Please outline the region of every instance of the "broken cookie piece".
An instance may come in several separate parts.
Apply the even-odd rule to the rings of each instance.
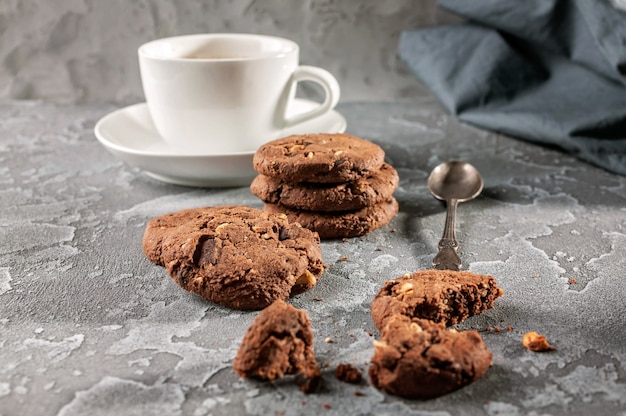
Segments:
[[[374,341],[375,351],[369,370],[369,377],[374,386],[391,394],[411,399],[429,399],[449,393],[467,385],[483,376],[491,366],[492,355],[485,345],[478,332],[474,330],[459,332],[455,330],[446,330],[443,324],[421,319],[399,315],[395,315],[387,320],[379,341]]]
[[[263,310],[252,323],[245,334],[233,364],[233,368],[241,377],[272,381],[289,374],[296,374],[295,382],[304,393],[313,393],[321,383],[321,373],[313,352],[313,334],[307,312],[297,309],[281,300],[277,300],[271,305]]]
[[[456,324],[470,317],[493,307],[495,300],[502,295],[503,291],[497,286],[495,279],[491,276],[477,274],[465,271],[439,270],[423,270],[386,282],[373,301],[371,313],[375,324],[381,330],[387,319],[394,315],[399,314],[411,318],[415,317],[442,323],[446,326]]]
[[[246,310],[262,309],[278,299],[285,299],[308,290],[315,286],[324,269],[318,235],[296,223],[290,223],[285,215],[270,214],[254,208],[242,206],[217,206],[185,210],[152,219],[147,225],[143,239],[143,248],[147,257],[157,265],[164,266],[174,281],[184,289],[197,294],[210,301],[232,308]]]

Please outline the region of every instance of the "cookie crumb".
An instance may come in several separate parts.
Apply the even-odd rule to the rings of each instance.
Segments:
[[[331,405],[330,404],[325,402],[325,403],[322,404],[322,407],[325,409],[331,409]]]
[[[577,283],[577,280],[574,278],[570,278],[568,281],[569,284],[572,285]]]
[[[395,228],[393,228],[389,231],[392,233],[396,233],[397,231],[397,229]]]
[[[497,326],[494,328],[494,332],[499,333],[501,332],[501,330],[499,326]]]
[[[531,331],[524,334],[522,339],[522,343],[524,347],[531,351],[538,352],[545,352],[554,350],[554,347],[551,346],[544,335],[541,335],[534,331]]]
[[[362,392],[358,390],[355,390],[353,393],[354,396],[361,397],[366,395]]]
[[[362,380],[362,376],[360,372],[354,367],[350,364],[346,363],[340,363],[336,368],[335,373],[335,377],[339,380],[347,383],[354,384],[359,384]]]
[[[326,343],[332,343],[333,341],[331,337],[326,337],[324,341]]]
[[[345,243],[349,242],[349,238],[343,238],[342,241],[343,242]]]
[[[507,325],[506,330],[510,332],[510,331],[514,330],[513,329],[511,325]]]
[[[339,262],[343,262],[348,261],[348,257],[347,256],[343,256],[338,259]]]

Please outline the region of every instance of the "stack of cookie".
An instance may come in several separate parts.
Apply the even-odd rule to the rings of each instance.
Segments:
[[[253,160],[254,168],[259,174],[251,184],[251,192],[265,202],[265,211],[286,214],[289,220],[317,232],[322,239],[340,238],[361,236],[389,223],[398,211],[398,204],[392,195],[398,186],[399,178],[395,169],[384,161],[384,152],[377,144],[346,134],[310,134],[290,136],[267,143],[256,152]]]

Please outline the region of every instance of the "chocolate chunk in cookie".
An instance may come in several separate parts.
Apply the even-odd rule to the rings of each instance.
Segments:
[[[381,203],[390,200],[399,183],[399,177],[397,171],[388,164],[383,164],[381,168],[367,176],[351,182],[332,184],[293,183],[263,175],[258,175],[253,181],[250,187],[252,193],[265,202],[275,204],[279,203],[289,208],[313,211],[321,211],[326,212],[356,210]]]
[[[271,213],[282,213],[286,214],[290,221],[300,223],[302,226],[317,232],[322,239],[346,238],[360,236],[364,235],[376,229],[388,224],[398,212],[398,202],[393,198],[387,201],[355,211],[328,212],[296,210],[285,207],[279,204],[265,204],[264,210]]]
[[[258,149],[253,158],[253,167],[261,174],[289,182],[339,183],[353,181],[371,174],[382,166],[384,159],[384,151],[377,145],[369,141],[346,134],[311,134],[307,135],[294,135],[272,141],[265,144]]]
[[[264,308],[277,299],[286,299],[313,287],[324,271],[318,235],[294,223],[290,223],[285,215],[275,215],[253,208],[241,206],[220,206],[191,209],[165,215],[152,219],[147,225],[143,239],[143,250],[151,261],[166,268],[173,280],[183,288],[213,302],[232,308],[247,310]]]
[[[423,270],[386,282],[373,301],[371,313],[376,326],[381,329],[388,318],[396,314],[426,319],[442,323],[446,326],[458,323],[469,317],[482,312],[493,307],[495,299],[501,296],[503,292],[497,285],[495,279],[491,276],[477,274],[465,271],[437,270]]]
[[[262,311],[247,329],[233,364],[234,370],[242,377],[273,381],[288,374],[297,374],[296,381],[302,391],[306,393],[315,392],[321,381],[321,373],[312,348],[314,340],[309,318],[305,310],[299,310],[281,300],[278,300]]]
[[[492,355],[485,345],[478,332],[474,330],[459,332],[455,330],[446,330],[443,325],[431,321],[399,315],[395,315],[388,320],[383,328],[380,340],[374,341],[375,351],[369,370],[369,377],[374,386],[391,394],[412,399],[429,399],[449,393],[467,385],[483,376],[491,366]]]

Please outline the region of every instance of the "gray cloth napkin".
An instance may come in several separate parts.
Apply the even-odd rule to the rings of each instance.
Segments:
[[[605,0],[440,0],[439,6],[467,18],[466,23],[402,32],[398,54],[413,72],[433,93],[449,111],[463,121],[473,125],[537,143],[558,147],[586,161],[621,175],[626,175],[626,13]]]

